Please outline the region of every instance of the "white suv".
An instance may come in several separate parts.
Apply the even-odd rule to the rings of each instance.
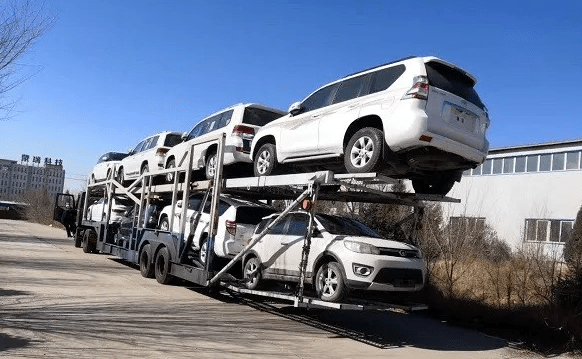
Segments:
[[[318,89],[301,102],[292,104],[287,115],[261,128],[255,136],[251,148],[251,155],[254,161],[254,172],[256,176],[273,174],[279,164],[298,164],[303,167],[338,167],[351,173],[378,171],[395,178],[410,178],[417,193],[446,194],[461,177],[462,171],[477,166],[485,160],[489,146],[485,133],[490,123],[487,110],[474,89],[476,78],[456,66],[435,57],[412,57],[353,74]]]
[[[253,234],[255,227],[263,218],[277,212],[274,208],[260,202],[252,201],[226,195],[221,195],[218,208],[219,214],[216,240],[214,246],[214,253],[220,257],[232,257],[241,251],[249,241]],[[199,221],[194,233],[191,233],[191,226],[203,199],[203,193],[197,193],[190,196],[186,212],[187,220],[184,233],[185,239],[192,236],[192,249],[198,253],[198,258],[201,263],[206,263],[206,246],[210,224],[210,197],[206,203]],[[172,227],[170,231],[171,205],[165,206],[160,213],[158,229],[165,231],[179,232],[180,226],[180,219],[184,210],[181,199],[176,205]]]
[[[178,132],[163,132],[149,137],[140,142],[130,151],[128,156],[122,159],[118,167],[116,174],[117,181],[122,184],[126,181],[136,179],[145,172],[152,171],[164,168],[166,154],[170,148],[181,142],[181,134]]]
[[[189,133],[185,133],[182,137],[183,142],[172,148],[166,155],[165,168],[181,167],[187,160],[187,156],[192,145],[197,144],[194,148],[193,170],[204,169],[206,178],[210,179],[214,176],[217,150],[217,142],[207,142],[219,138],[223,133],[227,133],[224,155],[224,166],[239,162],[248,163],[252,162],[249,156],[251,142],[257,130],[266,124],[285,115],[283,111],[256,104],[238,104],[217,112],[197,123]],[[166,176],[169,182],[173,179],[171,174]]]
[[[356,220],[324,214],[315,214],[315,229],[312,237],[306,272],[306,283],[314,285],[320,300],[336,302],[343,300],[350,289],[397,292],[413,292],[423,289],[426,273],[426,265],[418,249],[408,244],[382,238],[374,231]],[[300,277],[299,265],[302,257],[303,244],[310,218],[306,212],[293,212],[280,222],[252,248],[250,253],[243,260],[243,271],[248,289],[256,289],[262,279],[298,282]],[[257,227],[254,233],[260,233],[277,215],[273,215],[262,221]]]

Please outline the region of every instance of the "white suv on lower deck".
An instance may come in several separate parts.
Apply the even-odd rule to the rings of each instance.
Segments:
[[[255,176],[273,174],[279,164],[297,164],[303,167],[338,167],[351,173],[378,171],[395,178],[410,178],[417,193],[446,194],[461,177],[462,171],[477,166],[485,160],[489,146],[485,133],[490,123],[487,110],[474,89],[477,80],[470,74],[456,66],[435,57],[412,57],[353,74],[318,89],[301,102],[290,105],[289,114],[261,128],[254,137],[251,147]]]
[[[350,289],[392,292],[415,292],[423,289],[426,275],[426,265],[418,249],[410,244],[382,238],[374,231],[356,220],[325,214],[315,214],[315,229],[312,237],[306,270],[306,283],[313,285],[320,299],[327,301],[338,302],[345,298]],[[256,289],[262,279],[298,282],[300,277],[299,264],[302,258],[304,240],[309,224],[309,214],[298,211],[290,214],[272,228],[270,232],[259,241],[244,258],[243,263],[246,286],[251,289]],[[263,231],[277,215],[271,215],[257,226],[255,233]]]

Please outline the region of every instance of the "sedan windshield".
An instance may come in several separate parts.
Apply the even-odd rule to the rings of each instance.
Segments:
[[[381,236],[375,232],[375,231],[356,220],[340,217],[323,214],[316,214],[317,218],[319,221],[330,234],[340,235],[372,237],[377,238],[381,238]]]

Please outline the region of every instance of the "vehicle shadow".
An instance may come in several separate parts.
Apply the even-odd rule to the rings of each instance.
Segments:
[[[14,349],[22,348],[28,346],[31,341],[29,340],[11,336],[6,334],[0,333],[0,352],[9,350]]]
[[[387,349],[407,346],[431,350],[446,351],[482,351],[493,350],[508,347],[509,343],[501,339],[492,337],[474,330],[454,326],[433,318],[421,312],[407,313],[399,311],[383,310],[366,310],[362,311],[354,310],[316,309],[295,308],[287,303],[272,299],[249,295],[243,295],[223,290],[210,291],[203,287],[189,287],[189,289],[223,302],[234,303],[248,306],[260,311],[288,319],[318,329],[334,334],[333,338],[348,338],[381,349]]]

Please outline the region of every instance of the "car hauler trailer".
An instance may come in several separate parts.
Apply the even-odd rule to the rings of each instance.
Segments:
[[[216,170],[214,180],[192,181],[192,156],[194,144],[182,160],[183,166],[154,173],[144,173],[126,188],[112,176],[105,181],[89,184],[78,200],[75,240],[75,246],[83,248],[84,252],[99,252],[113,255],[139,266],[141,274],[145,277],[155,277],[159,283],[167,284],[175,277],[206,287],[221,287],[232,292],[279,299],[292,302],[294,307],[317,307],[358,310],[371,309],[389,309],[418,310],[427,306],[414,304],[402,305],[357,300],[346,303],[327,302],[304,295],[304,285],[314,219],[314,202],[321,200],[341,202],[361,202],[406,205],[414,207],[412,218],[416,225],[420,219],[426,201],[443,202],[461,202],[456,199],[443,196],[393,192],[382,190],[380,186],[397,183],[394,179],[374,173],[350,174],[338,174],[328,171],[244,178],[223,179],[223,160],[225,135],[218,142]],[[296,292],[290,293],[246,289],[243,278],[235,278],[230,272],[253,247],[264,236],[293,210],[303,204],[310,216],[309,227],[304,239],[301,262],[297,264],[300,271],[300,278]],[[263,200],[285,200],[289,204],[266,228],[252,237],[244,249],[228,261],[221,259],[220,263],[214,260],[214,241],[217,233],[219,197],[222,193]],[[211,201],[210,212],[210,226],[205,264],[191,254],[192,235],[185,239],[186,215],[180,216],[179,232],[172,232],[175,211],[179,197],[186,207],[190,193],[201,192],[205,194],[196,215],[192,220],[190,234],[194,232],[207,201]],[[147,225],[150,205],[159,199],[171,204],[169,231],[163,231]],[[130,223],[111,223],[112,199],[122,197],[131,200],[134,205]],[[104,206],[99,221],[86,218],[91,199],[106,198],[109,205]],[[159,184],[155,181],[168,173],[172,173],[173,183]],[[184,182],[180,182],[181,173],[185,178]],[[58,198],[56,204],[64,202]]]

